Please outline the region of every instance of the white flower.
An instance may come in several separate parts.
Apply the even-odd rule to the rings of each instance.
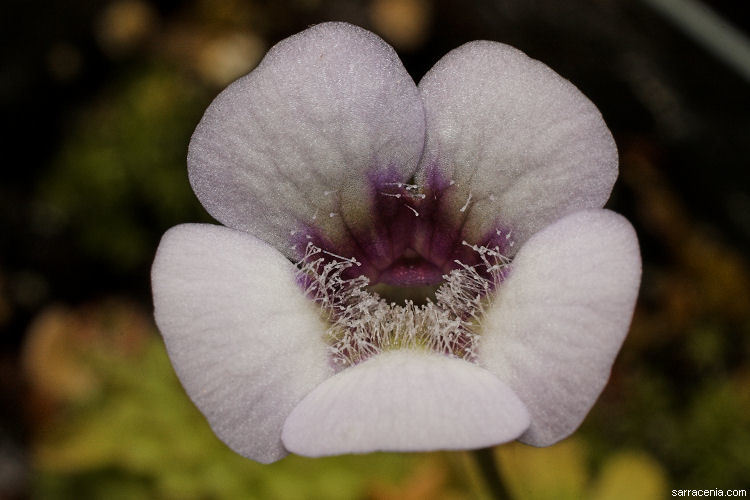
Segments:
[[[391,47],[373,34],[349,24],[327,22],[276,44],[253,72],[229,86],[208,108],[192,139],[187,160],[192,187],[205,207],[223,226],[188,224],[174,227],[162,238],[152,270],[155,316],[178,376],[219,437],[240,454],[261,462],[276,461],[291,452],[312,456],[381,450],[407,451],[485,447],[516,439],[538,446],[550,445],[575,431],[601,392],[629,325],[640,281],[640,258],[635,232],[624,218],[602,208],[617,176],[617,148],[597,109],[571,84],[543,64],[504,44],[474,41],[449,53],[415,86]],[[376,291],[388,297],[434,297],[424,304],[379,300]]]

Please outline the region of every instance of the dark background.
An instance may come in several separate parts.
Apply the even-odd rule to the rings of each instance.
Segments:
[[[600,108],[619,145],[621,174],[608,206],[629,218],[639,234],[644,262],[643,284],[632,329],[615,366],[611,382],[581,430],[569,441],[536,455],[521,446],[498,452],[517,498],[601,497],[618,485],[643,485],[656,498],[672,488],[750,488],[750,273],[750,81],[645,1],[457,0],[136,1],[60,0],[42,3],[3,1],[0,25],[3,178],[0,197],[0,498],[172,497],[176,498],[295,497],[404,497],[424,491],[437,498],[483,493],[460,458],[443,454],[359,457],[313,462],[294,457],[265,468],[235,457],[213,438],[176,383],[150,318],[149,267],[161,233],[178,222],[211,221],[189,189],[184,161],[189,137],[207,104],[229,82],[252,68],[272,44],[314,23],[343,19],[377,32],[395,47],[416,82],[446,52],[469,40],[490,39],[514,45],[572,81]],[[703,2],[747,36],[750,25],[746,1]],[[196,443],[164,439],[164,429],[190,429]],[[525,479],[523,464],[551,480]]]

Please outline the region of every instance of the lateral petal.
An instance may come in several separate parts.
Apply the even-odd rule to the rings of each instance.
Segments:
[[[641,262],[636,235],[628,221],[618,214],[605,210],[586,210],[569,215],[531,237],[519,251],[511,266],[509,277],[501,284],[494,303],[483,321],[479,352],[480,363],[510,386],[529,409],[532,424],[519,440],[537,446],[547,446],[568,436],[580,425],[608,380],[612,364],[629,328],[640,282]]]
[[[152,283],[156,322],[163,336],[172,363],[187,393],[204,414],[215,433],[236,452],[257,461],[267,463],[280,459],[287,454],[280,440],[283,423],[291,409],[313,388],[332,374],[323,337],[325,331],[315,306],[297,288],[292,264],[277,251],[252,236],[225,227],[200,224],[184,224],[171,229],[162,238],[152,269]]]

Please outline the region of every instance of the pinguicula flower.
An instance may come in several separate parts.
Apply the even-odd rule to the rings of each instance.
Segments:
[[[156,320],[181,383],[218,436],[238,453],[261,462],[273,462],[291,452],[309,456],[367,452],[481,448],[517,439],[536,446],[550,445],[576,430],[603,388],[630,323],[640,279],[640,255],[635,233],[625,218],[602,208],[617,176],[616,144],[596,107],[571,84],[543,64],[504,44],[484,41],[468,43],[444,56],[416,86],[389,45],[372,33],[342,22],[316,25],[275,45],[256,69],[227,88],[212,102],[192,137],[188,157],[189,179],[202,205],[223,225],[184,224],[167,231],[159,245],[152,272]]]

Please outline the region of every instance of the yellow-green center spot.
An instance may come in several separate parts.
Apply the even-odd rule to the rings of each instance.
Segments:
[[[381,297],[391,304],[404,305],[409,301],[417,305],[422,305],[426,304],[428,300],[435,301],[435,294],[442,282],[434,285],[414,286],[405,286],[401,287],[379,283],[367,286],[366,290]]]

